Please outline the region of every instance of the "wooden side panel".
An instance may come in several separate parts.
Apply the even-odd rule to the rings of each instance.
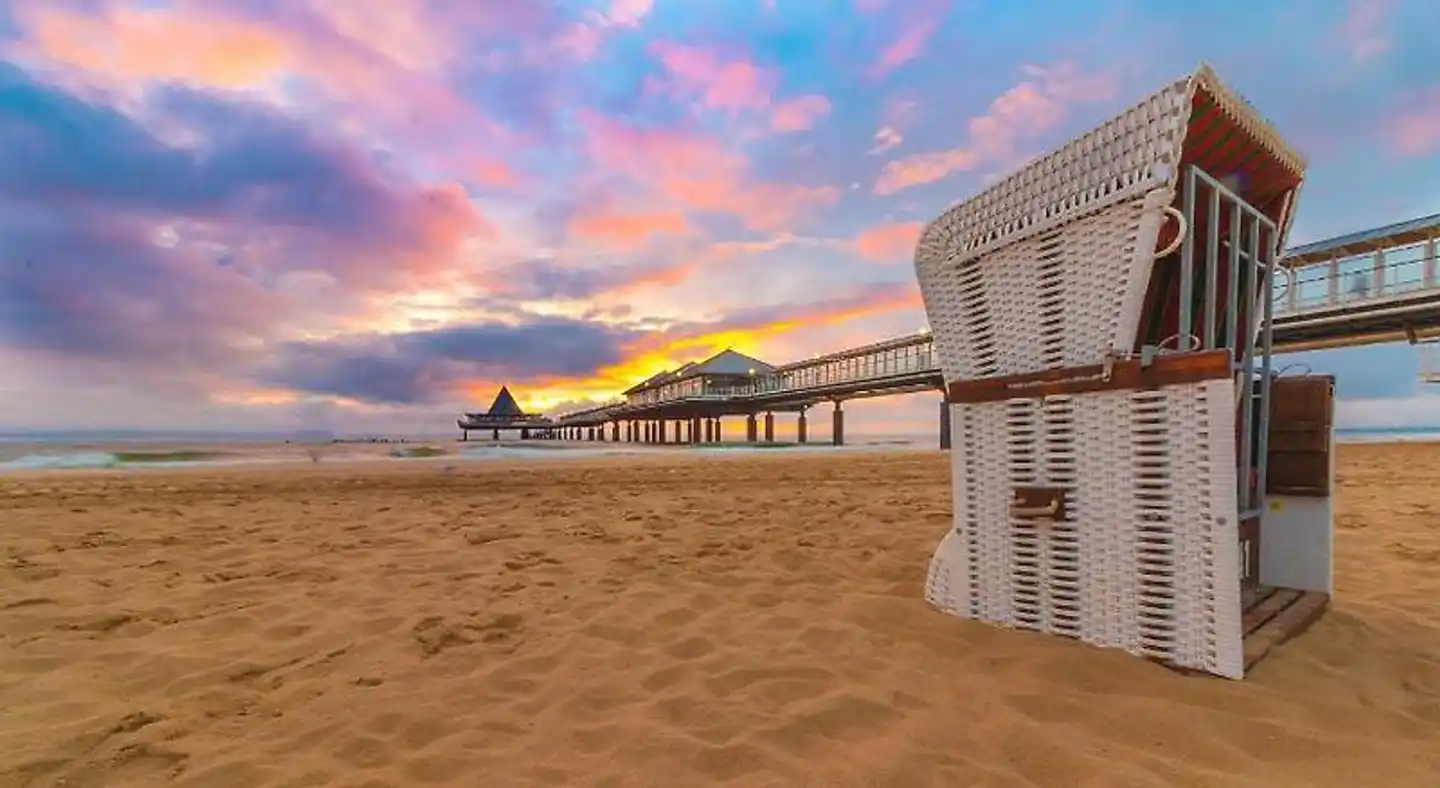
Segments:
[[[1016,397],[1035,398],[1050,396],[1122,390],[1149,390],[1163,387],[1225,378],[1231,374],[1230,350],[1221,349],[1157,356],[1149,366],[1142,366],[1139,359],[1119,359],[1110,364],[1047,370],[1041,372],[954,381],[948,385],[948,402],[972,404],[1004,401]]]
[[[1270,405],[1267,471],[1267,493],[1311,497],[1327,497],[1331,495],[1330,454],[1333,450],[1332,430],[1334,390],[1334,378],[1330,376],[1278,377],[1273,381]]]

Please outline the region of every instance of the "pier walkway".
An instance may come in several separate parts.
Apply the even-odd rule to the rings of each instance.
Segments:
[[[798,412],[797,437],[802,444],[807,440],[806,411],[822,402],[832,402],[831,443],[844,443],[844,401],[925,391],[943,392],[944,382],[930,336],[924,333],[856,347],[775,367],[729,350],[708,360],[656,375],[627,391],[624,400],[557,416],[551,434],[557,438],[663,443],[706,443],[719,441],[721,417],[745,415],[747,441],[773,442],[775,412]],[[1437,280],[1437,245],[1440,241],[1439,214],[1304,245],[1287,251],[1280,262],[1284,267],[1274,295],[1273,344],[1275,353],[1403,341],[1440,350],[1440,284]],[[948,408],[940,403],[940,447],[949,448]]]

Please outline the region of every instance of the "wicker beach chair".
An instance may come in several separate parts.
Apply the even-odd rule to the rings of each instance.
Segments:
[[[1204,66],[942,215],[924,229],[914,263],[951,405],[954,522],[932,559],[926,592],[931,604],[959,616],[1074,638],[1186,668],[1240,679],[1247,663],[1247,613],[1263,595],[1257,531],[1266,512],[1266,459],[1273,391],[1268,324],[1275,272],[1306,165],[1269,124]],[[1308,590],[1329,598],[1329,485],[1322,505],[1307,511],[1312,566],[1288,572],[1296,600]],[[1297,548],[1277,542],[1275,566]]]

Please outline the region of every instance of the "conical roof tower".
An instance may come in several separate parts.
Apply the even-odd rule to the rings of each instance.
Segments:
[[[486,415],[491,416],[512,417],[525,415],[506,386],[502,387],[492,403]]]

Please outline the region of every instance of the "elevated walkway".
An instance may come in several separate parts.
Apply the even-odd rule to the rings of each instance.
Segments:
[[[1273,337],[1275,353],[1403,341],[1422,345],[1430,366],[1423,366],[1422,376],[1440,383],[1440,280],[1436,249],[1440,242],[1440,214],[1295,247],[1281,257],[1286,275],[1276,288]],[[805,409],[823,401],[838,401],[942,389],[944,382],[929,333],[887,340],[770,368],[742,383],[722,386],[691,385],[647,388],[644,396],[561,415],[556,424],[586,426],[627,418],[663,418],[668,412],[699,410],[715,415]]]
[[[1282,261],[1290,271],[1289,281],[1276,300],[1274,320],[1277,349],[1293,351],[1352,346],[1406,340],[1412,343],[1440,336],[1440,284],[1437,280],[1437,243],[1440,239],[1440,214],[1295,247],[1287,252]]]

